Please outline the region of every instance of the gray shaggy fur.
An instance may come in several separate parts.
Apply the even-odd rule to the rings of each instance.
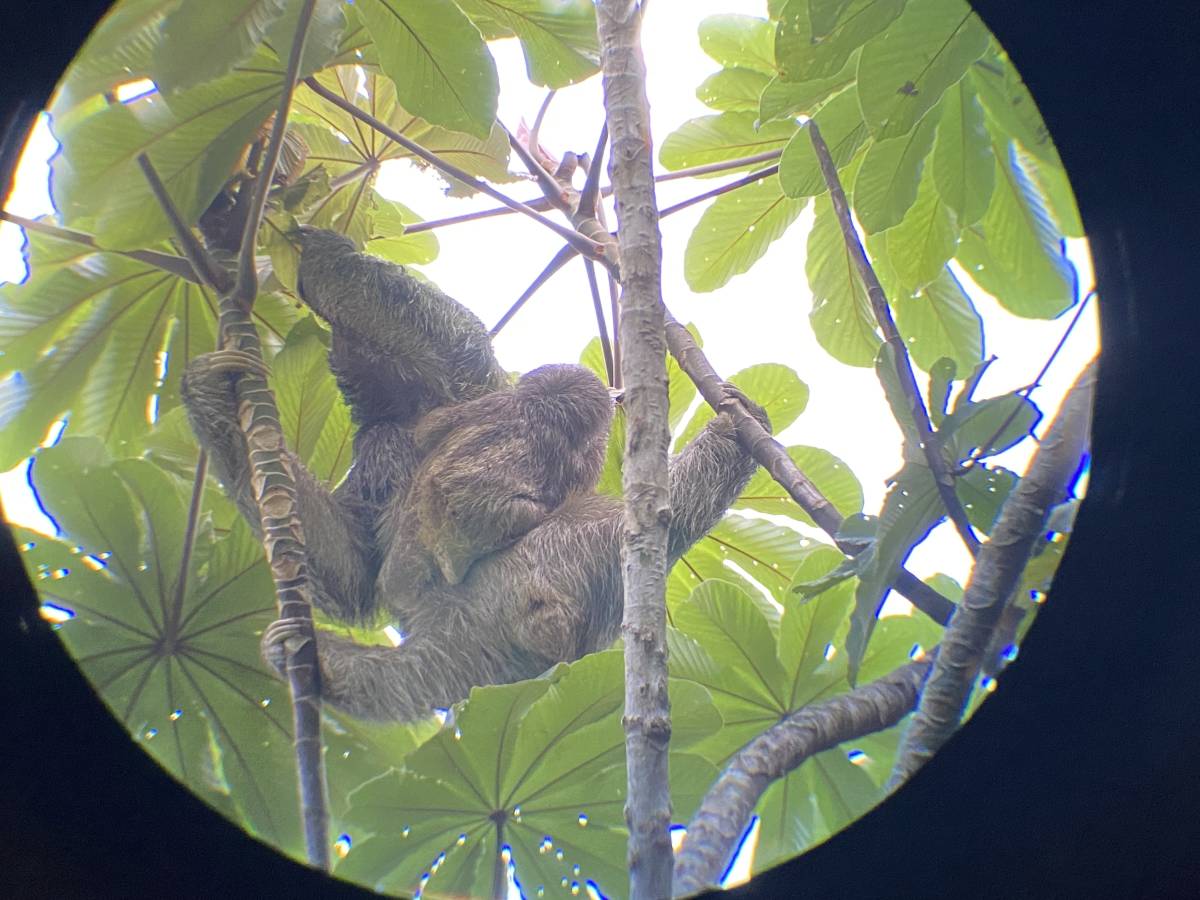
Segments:
[[[530,373],[513,389],[495,359],[480,321],[452,299],[396,266],[355,252],[346,238],[311,230],[302,237],[301,298],[333,327],[330,364],[359,424],[352,469],[331,494],[292,456],[315,603],[341,622],[370,623],[382,616],[396,619],[407,636],[399,648],[364,646],[322,631],[319,636],[322,697],[337,707],[366,719],[411,721],[463,699],[472,686],[513,682],[539,675],[551,666],[609,646],[618,634],[622,613],[621,535],[624,511],[619,500],[594,493],[611,415],[607,392],[584,382],[577,367],[550,367]],[[733,423],[721,413],[670,464],[672,563],[715,524],[752,475],[756,463],[738,445]],[[258,527],[228,358],[219,363],[209,355],[195,359],[184,374],[183,394],[190,420],[216,474],[252,525]],[[484,503],[471,509],[474,557],[453,585],[436,571],[414,584],[394,560],[413,554],[424,501],[413,504],[423,472],[435,472],[465,499],[474,480]],[[524,479],[542,506],[512,533],[511,484]],[[264,632],[263,657],[278,672],[285,656],[283,642],[295,634],[285,619]],[[534,428],[513,427],[523,401],[537,398]],[[503,452],[488,456],[487,439],[498,440]],[[433,527],[430,539],[436,550],[445,533]],[[487,464],[471,459],[477,448]],[[489,477],[509,486],[493,489]],[[765,412],[750,404],[765,425]]]

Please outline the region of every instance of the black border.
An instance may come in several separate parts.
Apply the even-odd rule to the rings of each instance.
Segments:
[[[1197,441],[1198,218],[1196,113],[1200,98],[1190,78],[1200,56],[1200,13],[1187,3],[1164,0],[1006,2],[981,0],[974,4],[1014,58],[1041,107],[1071,176],[1095,254],[1103,338],[1090,491],[1052,597],[1002,685],[967,728],[902,792],[836,839],[732,893],[738,897],[1200,897],[1194,849],[1200,841],[1200,705],[1193,694],[1200,675],[1200,577],[1194,458]],[[42,621],[8,532],[0,529],[0,566],[4,579],[0,655],[0,884],[18,896],[91,897],[163,895],[182,898],[242,893],[365,896],[360,892],[291,863],[246,836],[172,780],[129,741]],[[96,0],[5,0],[0,5],[0,93],[3,105],[0,172],[12,164],[26,129],[75,49],[107,4]]]

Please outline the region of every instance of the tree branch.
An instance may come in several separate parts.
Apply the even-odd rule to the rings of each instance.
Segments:
[[[848,202],[840,182],[836,166],[815,122],[811,120],[806,125],[841,229],[847,250],[866,288],[870,303],[885,340],[894,350],[895,365],[901,388],[907,399],[917,431],[920,445],[946,512],[973,558],[979,554],[979,541],[972,529],[965,511],[955,492],[954,478],[942,454],[940,438],[935,434],[913,372],[907,348],[895,324],[883,289],[869,261],[852,221]]]
[[[231,281],[225,271],[213,261],[211,256],[196,237],[175,206],[165,186],[147,155],[143,152],[137,156],[137,161],[156,199],[170,223],[180,247],[195,273],[199,275],[201,283],[223,296],[230,289]]]
[[[988,542],[982,547],[959,607],[943,637],[940,654],[923,689],[918,710],[903,739],[889,784],[893,788],[907,780],[934,754],[957,729],[985,655],[986,648],[1038,540],[1044,532],[1050,509],[1064,498],[1088,445],[1096,365],[1094,361],[1078,377],[1030,464],[1027,472],[1006,500]]]
[[[196,284],[202,283],[194,268],[186,258],[150,250],[137,250],[127,251],[113,250],[98,246],[93,235],[57,226],[40,220],[32,220],[0,209],[0,221],[8,221],[28,231],[75,243],[95,249],[99,252],[112,253],[142,262]]]
[[[697,166],[670,172],[656,174],[653,179],[658,183],[690,177],[720,172],[762,162],[768,162],[778,159],[783,151],[773,150],[751,156]],[[517,211],[509,207],[497,207],[445,218],[417,223],[406,227],[406,233],[416,233],[497,216],[507,215]],[[545,211],[552,207],[544,196],[523,201],[523,205],[536,211]],[[600,194],[606,197],[612,194],[611,186],[600,187]]]
[[[907,664],[869,684],[791,713],[741,748],[709,790],[688,825],[684,843],[675,861],[674,886],[676,896],[694,893],[716,885],[731,860],[757,802],[770,783],[788,774],[814,755],[843,743],[896,725],[916,704],[918,687],[931,667],[930,655]]]
[[[400,145],[429,164],[478,191],[492,197],[511,210],[525,214],[562,237],[577,251],[611,268],[615,264],[605,256],[603,246],[580,235],[575,230],[559,224],[545,217],[526,204],[512,199],[490,185],[428,151],[375,117],[321,85],[314,77],[305,78],[305,84],[316,94]]]
[[[576,255],[575,249],[568,245],[561,248],[528,287],[490,330],[489,335],[493,337],[498,334],[540,287],[544,285],[554,273],[560,269],[572,258]]]
[[[585,258],[584,262],[598,328],[598,333],[605,362],[606,372],[609,385],[615,386],[616,381],[612,348],[609,339],[607,326],[604,317],[603,308],[595,266],[593,261]]]
[[[236,380],[240,425],[246,437],[251,473],[251,486],[260,515],[263,546],[274,584],[280,617],[306,620],[307,630],[302,646],[287,657],[287,673],[292,705],[300,809],[308,860],[314,866],[329,870],[328,805],[320,731],[320,703],[315,635],[312,630],[311,609],[303,529],[297,514],[295,484],[287,458],[275,400],[264,377],[250,373]],[[177,210],[148,157],[140,156],[138,162],[193,266],[219,293],[221,346],[234,348],[262,359],[262,347],[249,313],[258,288],[253,265],[257,227],[276,163],[297,74],[307,28],[316,0],[307,0],[301,10],[272,137],[274,152],[268,151],[266,164],[260,167],[254,187],[254,204],[245,226],[236,280],[215,266]]]
[[[726,400],[720,377],[687,330],[667,311],[666,336],[669,351],[712,408],[727,412],[735,423],[741,445],[756,460],[835,543],[849,557],[862,552],[861,548],[836,539],[844,517],[798,467],[781,444],[739,403],[720,405]],[[949,621],[955,604],[902,568],[894,588],[924,613],[943,625]]]
[[[624,598],[625,696],[623,723],[626,740],[627,784],[625,816],[629,831],[628,854],[631,900],[661,900],[671,895],[672,861],[668,753],[671,729],[667,684],[665,588],[670,511],[668,485],[668,403],[661,287],[661,241],[653,179],[652,138],[640,40],[641,10],[629,0],[598,0],[597,15],[606,116],[612,144],[612,180],[617,213],[623,299],[620,326],[625,355],[622,364],[627,420],[624,470],[625,524],[622,549]]]
[[[740,179],[723,185],[675,204],[664,209],[660,212],[660,216],[664,217],[704,201],[721,195],[769,177],[777,173],[780,166],[776,164],[756,171]]]

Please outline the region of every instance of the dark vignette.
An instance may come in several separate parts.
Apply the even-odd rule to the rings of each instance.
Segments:
[[[1156,898],[1196,896],[1193,850],[1200,838],[1199,706],[1191,693],[1200,673],[1200,558],[1192,461],[1197,435],[1196,285],[1200,283],[1195,88],[1191,81],[1200,20],[1190,5],[1164,0],[1060,0],[1038,4],[975,0],[982,17],[1007,47],[1041,107],[1073,181],[1095,257],[1104,343],[1094,434],[1094,466],[1090,489],[1051,598],[1002,687],[958,737],[903,791],[842,835],[732,893],[733,897],[1067,897],[1099,895]],[[163,895],[182,898],[244,893],[364,896],[361,892],[295,865],[249,838],[172,780],[127,739],[43,621],[9,533],[0,529],[0,713],[4,738],[0,763],[0,884],[17,896],[91,897]],[[107,5],[99,0],[6,0],[0,7],[0,196],[26,132],[75,49]]]

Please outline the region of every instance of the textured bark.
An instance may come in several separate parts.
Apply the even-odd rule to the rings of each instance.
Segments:
[[[239,423],[245,435],[251,471],[251,489],[259,513],[263,546],[276,591],[279,617],[307,620],[307,640],[288,660],[288,681],[291,694],[300,809],[309,864],[328,871],[331,862],[328,835],[328,802],[320,728],[319,670],[312,621],[303,529],[297,512],[295,482],[284,449],[284,440],[275,401],[264,376],[252,373],[238,378]],[[262,361],[262,347],[249,313],[257,292],[254,263],[255,240],[266,197],[280,154],[305,38],[316,0],[307,0],[298,18],[297,33],[289,56],[282,94],[267,150],[252,188],[254,195],[242,237],[236,277],[216,265],[179,214],[148,157],[137,159],[155,196],[170,221],[186,258],[202,282],[219,293],[221,347],[245,352]]]
[[[720,377],[687,330],[667,312],[666,337],[669,350],[682,369],[696,385],[702,396],[714,409],[726,412],[736,424],[740,443],[768,472],[828,536],[835,537],[842,523],[842,516],[831,503],[802,472],[788,455],[786,449],[739,403],[722,405],[726,399]],[[925,614],[944,625],[954,611],[954,604],[904,569],[900,571],[894,588]],[[861,552],[857,547],[838,545],[849,556]]]
[[[908,779],[946,742],[959,725],[974,682],[980,672],[990,642],[1036,543],[1044,532],[1050,508],[1063,500],[1088,444],[1096,365],[1093,361],[1076,380],[1022,480],[1005,501],[989,541],[982,547],[959,607],[945,633],[938,658],[924,687],[918,710],[903,739],[890,782],[894,788]]]
[[[935,433],[915,378],[906,345],[895,324],[884,291],[868,259],[852,220],[848,201],[841,185],[836,166],[815,122],[810,121],[806,126],[837,216],[847,250],[865,286],[872,310],[885,340],[893,349],[898,380],[907,400],[920,441],[920,450],[924,455],[946,512],[973,557],[978,555],[980,545],[955,491],[954,480],[942,452],[940,439]]]
[[[929,658],[907,664],[869,684],[823,702],[793,712],[740,749],[710,789],[689,823],[686,836],[675,865],[674,884],[677,897],[716,885],[731,860],[759,798],[771,783],[789,773],[810,757],[844,742],[894,726],[914,707],[919,686],[930,668]]]
[[[617,214],[623,297],[619,332],[624,351],[622,367],[627,423],[623,482],[625,501],[624,567],[625,725],[628,775],[625,814],[629,832],[630,897],[634,900],[661,900],[671,895],[672,851],[669,832],[671,808],[668,781],[668,752],[671,730],[667,686],[665,585],[670,518],[667,466],[669,437],[667,422],[668,402],[661,290],[661,244],[652,170],[652,151],[644,65],[639,41],[640,11],[630,0],[600,0],[597,9],[606,114],[612,142],[612,180]]]

